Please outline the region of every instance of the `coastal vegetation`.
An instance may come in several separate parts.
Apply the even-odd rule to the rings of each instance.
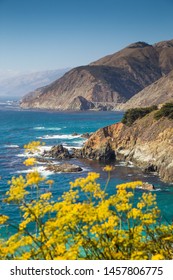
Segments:
[[[156,111],[154,115],[154,117],[157,121],[158,120],[163,117],[165,117],[169,119],[173,119],[173,102],[169,102],[171,103],[165,103],[160,109],[155,105],[148,107],[140,108],[136,108],[128,109],[125,113],[122,120],[122,123],[128,126],[130,126],[138,119],[142,118],[147,115],[153,111]]]
[[[167,103],[162,106],[160,110],[158,110],[155,114],[155,119],[158,120],[163,117],[165,117],[169,119],[173,119],[173,102],[169,102],[171,103]]]
[[[128,126],[130,126],[138,119],[142,118],[153,111],[157,110],[157,105],[156,107],[155,105],[150,107],[144,108],[133,108],[126,111],[123,117],[122,122],[124,124]]]
[[[36,168],[31,171],[25,176],[13,177],[9,183],[9,190],[6,194],[4,203],[16,205],[20,213],[20,217],[17,224],[13,222],[13,218],[8,216],[3,213],[0,217],[1,232],[4,231],[9,234],[7,239],[1,236],[0,245],[0,259],[6,260],[10,259],[29,260],[57,260],[62,259],[67,260],[78,259],[98,259],[137,260],[142,259],[144,260],[173,259],[173,225],[161,220],[160,212],[157,206],[156,195],[148,191],[142,192],[140,197],[136,200],[136,188],[142,185],[142,181],[130,182],[116,186],[115,193],[110,196],[107,193],[107,187],[113,166],[105,166],[104,171],[108,173],[108,179],[104,186],[100,186],[98,180],[100,175],[96,173],[88,173],[87,178],[79,178],[70,183],[69,191],[64,193],[61,197],[54,197],[51,190],[54,182],[43,177],[39,173]],[[31,154],[31,158],[26,159],[24,164],[28,166],[37,166],[37,161],[32,155],[33,152],[38,150],[41,143],[37,140],[25,146],[25,149]],[[12,227],[16,231],[10,234]]]

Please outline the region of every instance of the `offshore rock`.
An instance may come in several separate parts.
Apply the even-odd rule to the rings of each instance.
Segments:
[[[147,182],[143,182],[143,185],[140,187],[141,189],[150,191],[155,190],[155,189],[154,185]]]
[[[89,132],[82,134],[81,137],[84,138],[89,139],[91,137],[92,133],[87,133]]]
[[[71,158],[71,154],[69,152],[67,148],[63,147],[63,145],[56,145],[58,146],[54,146],[49,150],[51,151],[44,151],[43,156],[48,157],[50,157],[56,159],[69,159]]]
[[[46,171],[47,170],[57,173],[55,172],[62,172],[67,173],[78,172],[82,171],[82,168],[79,166],[74,164],[64,163],[65,164],[57,165],[53,165],[55,164],[51,165],[51,164],[46,167]]]

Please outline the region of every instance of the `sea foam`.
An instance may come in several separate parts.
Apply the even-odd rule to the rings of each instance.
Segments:
[[[18,174],[26,174],[30,172],[34,172],[32,171],[36,170],[42,175],[40,176],[47,177],[53,174],[54,172],[48,170],[47,171],[45,166],[38,166],[40,167],[35,167],[28,169],[17,171],[15,172]]]
[[[72,139],[79,138],[82,136],[80,135],[75,135],[69,134],[71,135],[67,134],[69,135],[66,134],[62,135],[56,134],[58,135],[45,135],[41,137],[37,137],[37,139],[43,139],[47,140],[52,139],[70,139],[68,140]]]
[[[32,154],[27,152],[21,153],[16,155],[16,156],[21,157],[27,158],[28,157],[36,157],[42,155],[44,151],[48,151],[53,147],[51,146],[39,146],[38,149],[39,150],[32,153]]]
[[[20,146],[16,145],[10,144],[12,145],[4,145],[4,147],[9,148],[20,148],[18,147]]]
[[[47,130],[58,131],[62,129],[58,127],[49,127],[40,126],[32,128],[35,130]]]

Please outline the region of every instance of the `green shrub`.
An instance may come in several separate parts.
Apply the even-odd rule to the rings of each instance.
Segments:
[[[126,111],[122,120],[122,123],[128,125],[126,126],[131,126],[136,120],[142,118],[146,115],[155,110],[157,110],[157,105],[156,107],[155,105],[150,107],[144,108],[133,108]]]
[[[156,112],[154,116],[156,120],[158,120],[163,117],[166,117],[170,119],[173,119],[173,103],[168,103],[164,104],[162,108]]]

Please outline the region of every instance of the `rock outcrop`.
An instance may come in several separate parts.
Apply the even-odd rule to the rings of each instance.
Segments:
[[[73,164],[68,163],[64,163],[62,164],[57,165],[55,164],[50,164],[46,167],[46,171],[47,170],[51,171],[55,173],[59,172],[68,173],[78,172],[82,171],[82,168],[80,166]]]
[[[151,184],[147,182],[143,182],[142,186],[138,188],[142,188],[140,189],[145,190],[151,191],[156,189],[155,188],[154,185]]]
[[[169,182],[173,182],[173,120],[166,118],[162,118],[156,121],[154,117],[155,112],[152,112],[144,117],[135,121],[130,127],[125,125],[121,123],[114,124],[100,129],[90,137],[84,146],[81,153],[83,157],[97,159],[102,159],[102,155],[103,151],[106,151],[112,155],[117,159],[124,160],[132,162],[138,166],[143,168],[146,172],[157,172],[162,180]]]
[[[68,72],[64,76],[47,86],[36,90],[25,97],[21,102],[21,107],[25,109],[31,108],[59,110],[89,110],[93,109],[100,110],[112,110],[117,108],[120,103],[124,103],[136,94],[166,75],[173,70],[173,40],[152,45],[142,42],[138,42],[130,45],[115,54],[109,55],[89,65],[75,68]],[[166,102],[170,96],[165,96]]]
[[[43,156],[46,157],[50,157],[54,159],[60,159],[58,160],[65,159],[69,159],[71,158],[71,154],[70,154],[68,149],[64,147],[62,146],[64,145],[56,145],[58,146],[54,146],[48,151],[44,151]]]
[[[94,108],[95,107],[93,103],[82,96],[79,96],[75,97],[69,105],[67,109],[70,110],[89,110]]]

